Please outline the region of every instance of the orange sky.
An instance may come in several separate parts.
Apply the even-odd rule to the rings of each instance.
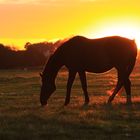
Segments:
[[[140,44],[140,0],[115,0],[117,1],[111,0],[0,0],[0,42],[6,44],[10,45],[17,46],[21,49],[27,41],[34,42],[46,41],[56,39],[68,37],[74,35],[83,35],[92,38],[100,37],[110,35],[118,35],[125,36],[131,38],[135,38],[138,44]]]

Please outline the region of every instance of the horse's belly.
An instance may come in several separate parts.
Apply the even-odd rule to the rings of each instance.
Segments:
[[[93,59],[93,55],[89,55],[88,57],[78,57],[72,56],[74,57],[67,57],[69,58],[64,60],[66,61],[65,65],[68,69],[72,69],[76,71],[80,71],[80,70],[89,72],[98,73],[102,73],[107,71],[113,68],[112,63],[108,57],[103,55],[103,54],[101,55],[99,55],[95,56],[95,54]]]
[[[84,70],[88,72],[99,73],[103,73],[108,71],[114,67],[111,66],[109,67],[104,68],[106,67],[102,68],[95,67],[97,68],[92,67],[94,68],[88,68],[88,67]]]
[[[91,64],[93,65],[89,64],[91,65],[85,65],[85,71],[96,73],[103,73],[107,71],[108,71],[113,68],[112,64],[108,63],[101,63],[103,64],[99,63],[95,63],[97,64]]]
[[[113,65],[112,67],[112,61],[108,55],[107,53],[106,55],[106,51],[103,51],[97,50],[96,54],[95,52],[87,52],[86,58],[82,58],[81,62],[84,62],[82,63],[85,68],[86,71],[91,72],[98,73],[102,73],[107,71],[111,69],[112,69]]]

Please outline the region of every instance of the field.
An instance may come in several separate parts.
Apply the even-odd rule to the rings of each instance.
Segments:
[[[132,95],[133,105],[128,107],[125,103],[126,97],[124,90],[116,97],[112,105],[107,105],[106,103],[110,93],[112,89],[116,83],[116,71],[113,69],[112,71],[99,75],[87,73],[88,85],[88,89],[90,97],[90,103],[87,107],[83,105],[84,101],[83,94],[78,76],[77,76],[73,86],[71,98],[71,103],[66,107],[63,106],[65,97],[66,84],[67,78],[67,72],[62,71],[58,74],[56,82],[57,88],[56,92],[50,97],[47,107],[42,108],[39,103],[40,81],[39,73],[42,70],[0,70],[0,140],[92,140],[129,140],[133,139],[140,140],[140,68],[138,64],[137,64],[131,76],[132,84]]]

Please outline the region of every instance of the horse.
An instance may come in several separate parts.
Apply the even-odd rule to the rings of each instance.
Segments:
[[[72,85],[76,75],[78,72],[80,79],[81,83],[84,94],[85,100],[85,104],[89,104],[89,98],[87,89],[86,72],[99,73],[103,73],[108,71],[114,68],[117,70],[118,80],[115,88],[112,94],[108,99],[108,103],[112,102],[115,96],[120,90],[124,85],[127,97],[126,103],[128,104],[132,104],[131,97],[131,82],[129,78],[130,75],[134,67],[136,59],[137,53],[137,47],[135,41],[124,37],[116,36],[110,36],[101,38],[91,39],[81,36],[75,36],[64,43],[59,47],[49,59],[42,73],[40,74],[42,81],[40,96],[40,102],[42,106],[46,105],[49,98],[56,89],[55,83],[55,79],[59,70],[62,66],[64,66],[68,69],[69,75],[68,73],[67,89],[65,101],[64,105],[68,105],[70,101],[70,97]]]

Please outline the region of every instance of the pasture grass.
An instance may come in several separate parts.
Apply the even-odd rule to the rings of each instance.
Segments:
[[[140,138],[140,89],[139,85],[140,81],[140,77],[139,68],[136,68],[131,76],[132,84],[132,95],[133,105],[128,107],[125,103],[126,99],[124,89],[115,99],[111,105],[107,105],[106,103],[112,88],[115,86],[117,77],[116,76],[116,71],[114,70],[104,74],[97,75],[88,73],[87,75],[89,96],[90,96],[90,104],[86,106],[83,105],[84,101],[83,94],[78,76],[77,76],[73,86],[71,97],[71,102],[67,107],[63,106],[65,97],[66,84],[67,78],[67,72],[61,71],[58,75],[56,81],[57,89],[55,93],[50,98],[47,106],[43,108],[41,107],[39,102],[40,82],[39,74],[40,70],[0,70],[0,140],[133,140],[139,140]]]

